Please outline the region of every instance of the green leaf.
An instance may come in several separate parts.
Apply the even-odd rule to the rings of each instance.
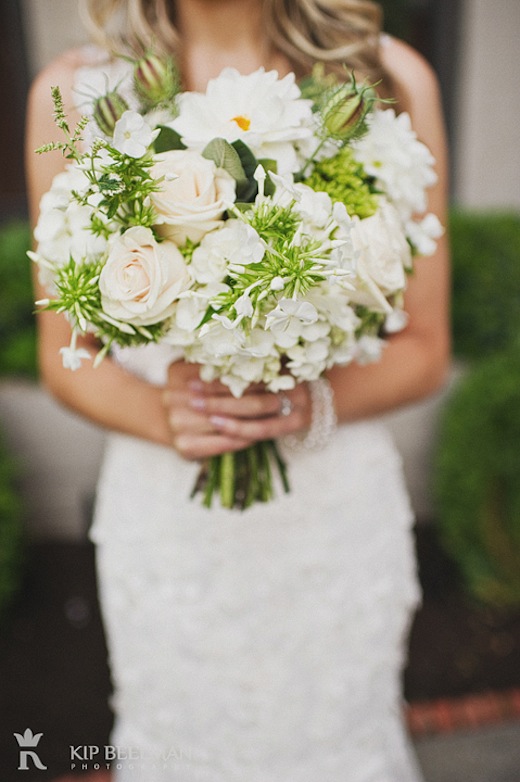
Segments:
[[[175,130],[167,126],[157,126],[160,128],[160,132],[154,142],[154,149],[156,153],[160,153],[172,150],[179,150],[186,149],[186,145],[182,142],[181,137]]]
[[[267,173],[272,172],[276,174],[277,172],[277,160],[264,158],[258,161],[263,167]],[[274,183],[268,175],[265,182],[264,189],[265,195],[270,196],[274,195],[275,189],[276,189]]]
[[[237,200],[245,203],[249,203],[253,201],[258,191],[257,181],[254,178],[254,174],[258,165],[258,160],[247,145],[239,139],[233,142],[231,146],[235,149],[240,159],[245,175],[245,181],[242,183],[237,183]]]
[[[248,180],[239,155],[232,145],[222,138],[215,138],[203,149],[202,156],[214,162],[216,166],[225,170],[240,184]]]

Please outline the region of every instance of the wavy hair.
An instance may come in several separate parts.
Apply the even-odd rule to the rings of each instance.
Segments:
[[[339,72],[343,64],[371,78],[379,78],[382,74],[379,52],[379,35],[381,30],[382,12],[379,4],[370,0],[263,0],[264,28],[273,47],[286,56],[299,76],[309,73],[314,63],[323,62],[329,70]],[[174,0],[83,0],[83,8],[87,26],[95,41],[112,51],[127,49],[140,52],[149,47],[179,55],[182,43],[175,25]]]

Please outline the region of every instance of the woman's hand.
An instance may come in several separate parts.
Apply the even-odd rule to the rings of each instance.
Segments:
[[[275,394],[267,391],[259,384],[250,386],[239,400],[232,396],[228,388],[218,381],[206,383],[199,379],[199,366],[178,361],[170,367],[168,385],[163,395],[164,402],[171,431],[171,443],[183,458],[197,460],[230,451],[238,451],[262,440],[275,439],[288,434],[305,430],[310,426],[311,411],[310,396],[306,384],[301,384],[291,391]]]

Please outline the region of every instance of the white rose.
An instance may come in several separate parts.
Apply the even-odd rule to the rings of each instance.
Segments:
[[[385,298],[406,288],[406,278],[405,269],[411,267],[411,250],[406,238],[398,213],[392,205],[381,198],[379,209],[372,217],[353,221],[351,236],[354,249],[359,253],[355,266],[358,280],[355,284],[356,291],[351,294],[351,300],[389,313],[392,309]]]
[[[106,314],[114,318],[137,326],[157,323],[171,315],[180,293],[189,287],[190,279],[184,259],[174,243],[166,241],[157,243],[150,229],[140,226],[131,228],[113,242],[106,263],[101,272],[99,284],[102,297],[102,305]]]
[[[157,161],[150,171],[154,179],[164,178],[161,184],[161,190],[151,195],[151,201],[159,217],[157,227],[160,233],[180,246],[188,239],[196,243],[200,241],[206,233],[215,229],[221,225],[223,212],[235,201],[235,180],[225,171],[216,167],[214,162],[206,159],[196,152],[181,150],[172,150],[157,156]]]

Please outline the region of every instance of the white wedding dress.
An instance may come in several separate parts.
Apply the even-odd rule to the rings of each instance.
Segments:
[[[112,742],[120,756],[115,765],[116,782],[390,782],[418,782],[420,777],[403,728],[400,678],[411,614],[419,598],[411,533],[412,516],[402,478],[400,460],[385,430],[376,422],[365,422],[341,427],[325,450],[287,454],[292,492],[245,512],[205,509],[189,496],[198,468],[169,449],[123,435],[111,435],[100,482],[92,537],[97,545],[100,597],[105,621],[113,676],[116,723]],[[168,357],[159,346],[118,352],[123,366],[159,384],[164,381]]]

